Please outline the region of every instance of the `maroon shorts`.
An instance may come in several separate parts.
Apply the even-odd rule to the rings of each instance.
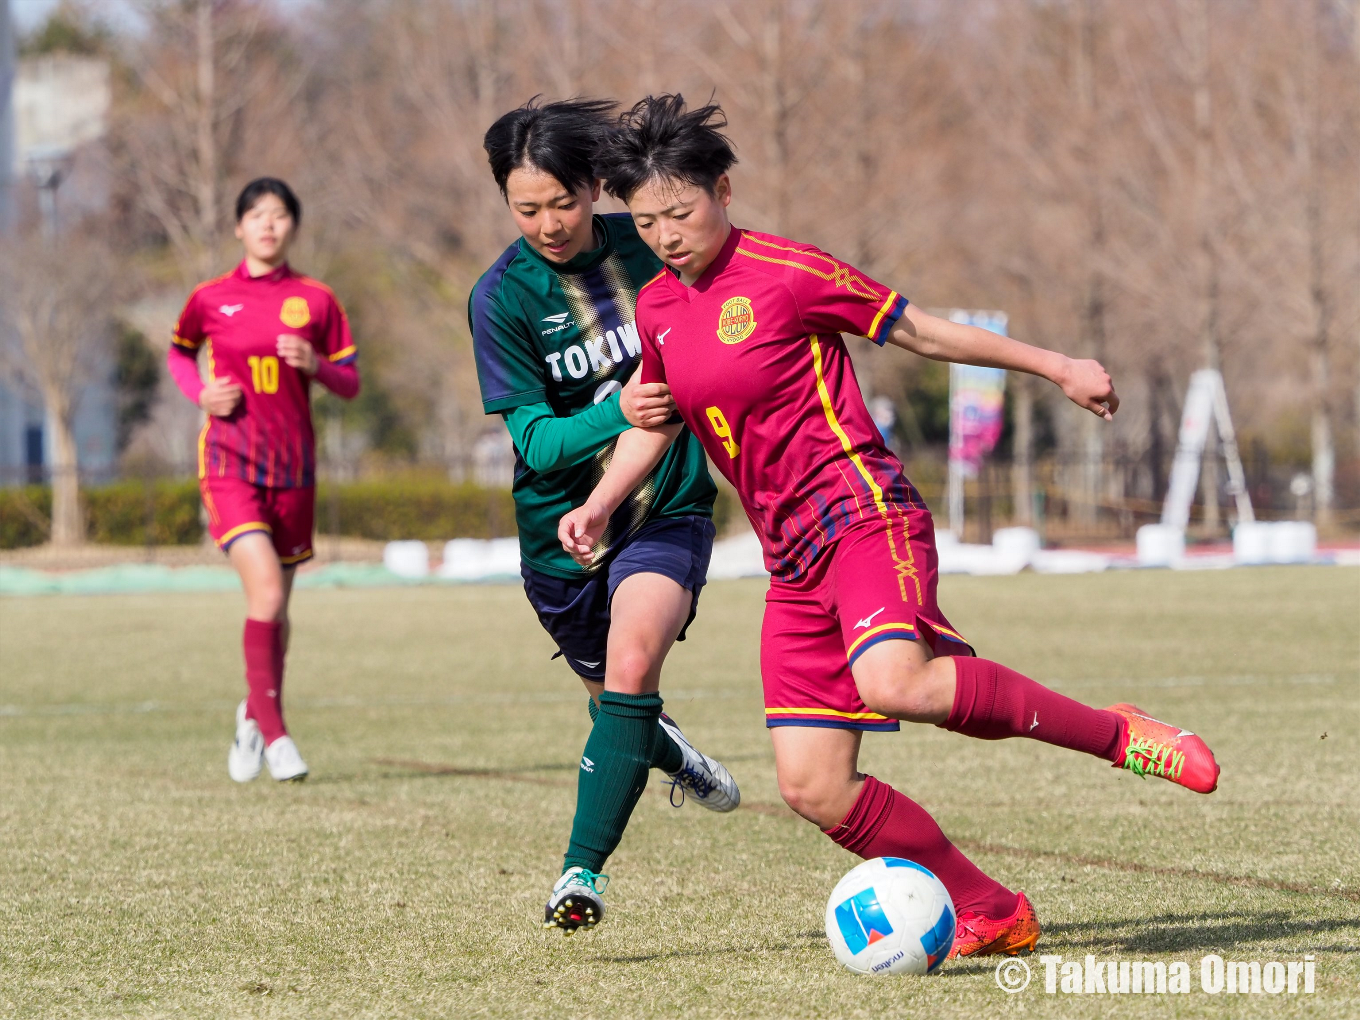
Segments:
[[[315,489],[311,487],[280,488],[259,486],[239,478],[210,475],[200,480],[200,489],[209,520],[209,533],[224,553],[237,538],[251,532],[266,532],[270,537],[282,565],[290,566],[311,558],[314,517]]]
[[[926,640],[936,655],[972,655],[972,649],[941,613],[936,602],[938,562],[930,513],[924,509],[894,510],[890,516],[852,525],[817,557],[807,574],[795,581],[771,580],[763,624],[761,664],[768,727],[792,725],[868,730],[897,730],[898,722],[868,710],[860,698],[849,667],[865,650],[886,639]]]

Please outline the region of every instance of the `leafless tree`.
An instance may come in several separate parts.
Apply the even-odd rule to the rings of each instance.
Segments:
[[[50,538],[55,546],[73,546],[84,541],[84,524],[79,495],[79,461],[74,425],[79,397],[97,373],[110,371],[109,345],[121,282],[116,271],[118,257],[105,245],[91,237],[70,233],[43,241],[31,236],[8,240],[0,250],[0,287],[6,296],[3,311],[4,342],[0,352],[7,378],[32,387],[41,395],[51,435],[52,518]]]

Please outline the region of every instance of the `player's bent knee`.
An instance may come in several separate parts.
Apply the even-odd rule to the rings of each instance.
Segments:
[[[800,778],[796,779],[779,778],[779,788],[782,799],[797,814],[824,829],[837,825],[845,816],[848,810],[845,806],[846,800],[852,800],[849,793],[849,784],[823,781],[806,781]]]

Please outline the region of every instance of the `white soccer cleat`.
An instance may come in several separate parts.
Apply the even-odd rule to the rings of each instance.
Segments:
[[[677,807],[683,804],[686,796],[693,796],[701,806],[716,812],[730,812],[740,805],[740,794],[737,784],[726,768],[718,761],[702,753],[688,740],[671,718],[662,712],[659,719],[660,725],[682,750],[684,763],[679,771],[670,774],[672,804]],[[680,803],[675,802],[675,790],[680,789]]]
[[[569,869],[557,880],[545,908],[544,928],[561,928],[568,937],[579,929],[590,930],[604,918],[605,907],[602,894],[608,884],[608,876],[595,873],[578,866]]]
[[[308,766],[302,758],[294,742],[290,736],[285,735],[277,739],[264,750],[264,757],[272,777],[275,781],[304,781],[308,774]]]
[[[247,703],[244,699],[238,706],[236,713],[236,734],[228,756],[228,770],[231,779],[239,783],[249,782],[257,778],[262,770],[265,752],[264,740],[256,721],[246,718]]]

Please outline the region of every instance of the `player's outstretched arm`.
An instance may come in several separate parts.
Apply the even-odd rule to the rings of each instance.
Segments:
[[[974,326],[953,322],[927,313],[909,304],[888,338],[895,345],[933,360],[1015,370],[1042,377],[1058,385],[1072,402],[1109,421],[1118,409],[1119,401],[1110,377],[1101,364],[1093,359],[1073,359],[1059,353],[1032,346]]]
[[[619,435],[609,467],[584,504],[562,517],[559,524],[558,536],[565,550],[581,565],[592,563],[594,546],[598,543],[613,512],[647,476],[667,451],[683,426],[679,423],[646,429],[633,428]]]

